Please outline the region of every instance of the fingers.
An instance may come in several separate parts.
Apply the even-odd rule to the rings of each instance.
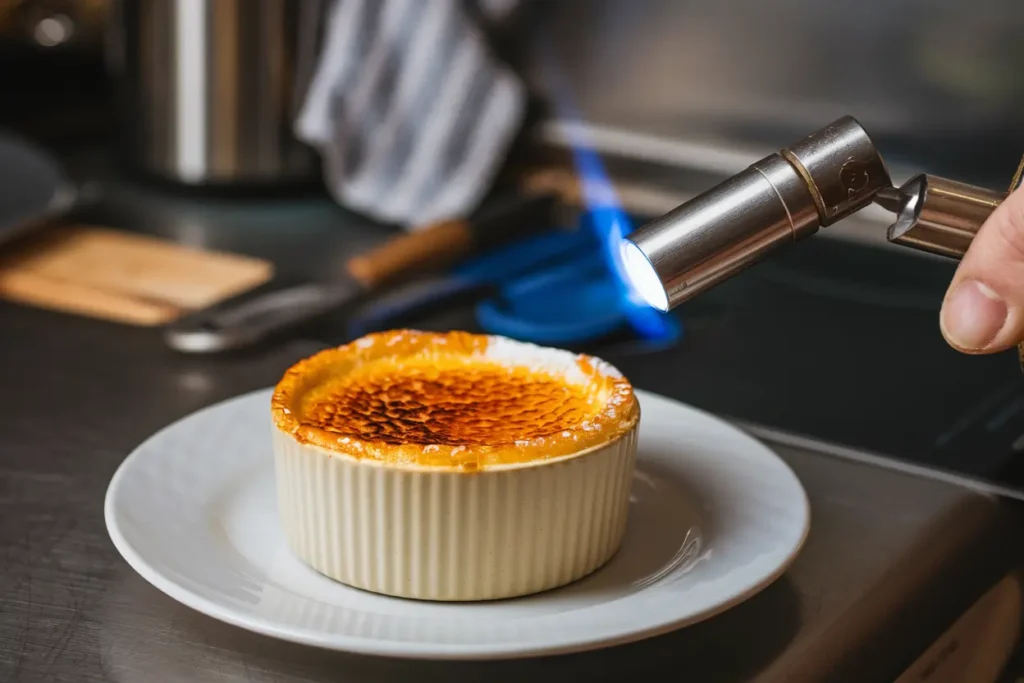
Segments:
[[[980,230],[962,261],[947,292],[940,316],[940,326],[947,341],[955,348],[966,353],[991,353],[1005,350],[1024,340],[1024,191],[1018,190],[1011,194],[993,213]]]

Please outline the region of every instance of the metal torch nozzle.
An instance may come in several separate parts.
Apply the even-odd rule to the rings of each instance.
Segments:
[[[891,186],[890,176],[873,142],[855,118],[844,117],[793,145],[767,157],[701,195],[635,231],[623,243],[623,263],[637,290],[652,306],[666,311],[764,258],[775,249],[815,233],[820,226],[828,226],[869,204],[878,190]]]

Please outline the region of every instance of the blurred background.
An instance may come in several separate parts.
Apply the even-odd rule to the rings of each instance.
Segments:
[[[1019,40],[1024,14],[1014,3],[992,0],[968,3],[957,0],[867,0],[855,3],[734,0],[643,1],[632,3],[599,0],[582,6],[569,2],[549,2],[550,30],[558,36],[557,49],[586,118],[599,128],[712,147],[754,152],[775,148],[780,140],[795,140],[844,113],[854,112],[893,166],[951,174],[978,183],[994,179],[1005,186],[1006,168],[1012,174],[1021,144],[1022,85],[1015,74],[1024,49]],[[543,66],[534,61],[531,70],[543,84]],[[686,147],[680,148],[677,163],[685,165]],[[609,133],[609,153],[615,148]]]
[[[548,0],[540,3],[522,3],[499,43],[501,55],[521,70],[538,97],[553,103],[557,98],[545,65],[552,55],[540,46],[546,32],[584,117],[598,129],[745,151],[772,149],[852,110],[889,155],[909,166],[937,172],[948,168],[977,180],[998,173],[992,166],[1015,164],[1013,148],[1021,143],[1022,87],[1016,67],[1024,57],[1019,39],[1024,15],[1010,0],[913,0],[840,3],[685,0],[591,1]],[[0,6],[3,67],[3,124],[49,141],[95,141],[115,132],[114,121],[126,120],[114,97],[116,71],[160,81],[170,76],[174,65],[151,60],[172,60],[174,40],[197,41],[175,25],[174,2],[133,3],[114,0],[5,0]],[[312,73],[322,31],[323,1],[255,2],[248,11],[232,1],[205,4],[211,31],[222,31],[215,49],[275,62],[290,86],[301,89]],[[628,142],[610,135],[602,147],[629,156]],[[259,28],[260,17],[275,24],[276,39]],[[541,139],[558,140],[554,126],[542,128]],[[229,78],[229,64],[220,64],[220,79]],[[234,65],[244,84],[244,70],[256,65]],[[699,165],[699,161],[681,158],[676,163]]]
[[[611,248],[623,234],[842,115],[857,116],[880,148],[896,184],[922,170],[997,189],[1007,187],[1024,147],[1024,91],[1016,66],[1023,63],[1024,10],[1008,0],[867,0],[856,3],[736,0],[467,1],[189,0],[0,0],[0,259],[0,316],[29,315],[63,335],[142,336],[169,359],[193,357],[224,364],[234,354],[292,343],[339,344],[372,330],[400,326],[472,329],[599,353],[627,367],[636,381],[723,414],[864,448],[1018,489],[1023,484],[1017,390],[1010,356],[966,359],[946,348],[934,318],[955,263],[888,245],[886,212],[870,207],[666,315],[645,306],[622,283]],[[987,402],[982,416],[950,436],[944,428]],[[972,456],[980,438],[992,443],[990,458]]]
[[[0,4],[0,129],[3,133],[0,296],[8,300],[0,316],[31,308],[65,333],[140,334],[168,353],[211,357],[298,340],[334,345],[374,329],[399,326],[475,329],[637,361],[634,377],[716,411],[1018,486],[1017,424],[1008,418],[981,435],[997,444],[990,464],[964,455],[968,437],[941,438],[941,429],[1002,387],[1013,367],[1008,357],[965,360],[944,346],[933,318],[955,263],[886,244],[887,215],[870,207],[670,314],[659,314],[630,296],[610,255],[619,236],[845,113],[858,117],[882,151],[896,183],[922,170],[998,189],[1007,185],[1024,148],[1024,87],[1015,67],[1023,62],[1024,10],[1008,0],[919,0],[824,3],[801,0],[667,0],[362,2],[353,0],[4,0]],[[872,430],[845,418],[851,411],[866,411]],[[897,407],[907,403],[928,403],[910,417]],[[993,407],[1018,401],[1015,388]],[[786,401],[768,400],[785,387]]]

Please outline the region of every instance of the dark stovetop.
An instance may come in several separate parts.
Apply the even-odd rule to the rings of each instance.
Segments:
[[[680,311],[687,330],[681,347],[657,354],[663,362],[625,358],[616,361],[638,386],[677,397],[710,411],[749,422],[957,474],[1024,493],[1024,379],[1013,351],[990,357],[967,357],[948,348],[938,329],[938,310],[955,263],[820,238],[806,241],[683,306]]]

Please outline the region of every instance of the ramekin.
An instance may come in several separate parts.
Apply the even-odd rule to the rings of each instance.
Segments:
[[[639,424],[639,415],[629,428],[607,442],[576,453],[522,463],[498,465],[470,471],[386,462],[339,453],[300,440],[275,425],[273,435],[279,518],[291,552],[317,571],[348,586],[391,596],[431,601],[482,601],[516,597],[556,588],[580,579],[604,565],[617,552],[626,530]]]
[[[582,578],[605,564],[619,548],[626,526],[637,439],[636,427],[611,443],[581,454],[543,462],[483,470],[473,473],[404,468],[332,454],[301,443],[275,428],[274,443],[280,520],[291,550],[314,569],[346,585],[393,596],[436,601],[476,601],[515,597],[555,588]]]

